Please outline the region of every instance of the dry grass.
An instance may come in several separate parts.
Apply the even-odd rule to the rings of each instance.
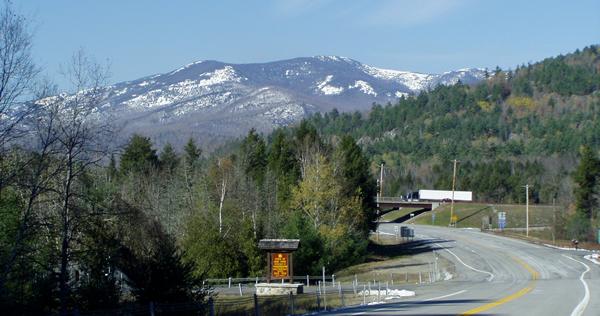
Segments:
[[[525,227],[526,209],[525,205],[514,205],[471,203],[455,203],[454,212],[458,217],[457,227],[469,227],[480,228],[482,225],[482,219],[487,216],[492,218],[493,227],[497,227],[498,223],[498,212],[506,212],[506,228],[520,228]],[[445,203],[433,211],[424,213],[411,221],[417,224],[422,224],[442,226],[448,226],[450,219],[450,203]],[[541,205],[529,205],[529,216],[530,226],[549,226],[553,225],[554,219],[554,212],[560,210],[551,206]],[[435,222],[432,221],[432,213],[435,213]]]

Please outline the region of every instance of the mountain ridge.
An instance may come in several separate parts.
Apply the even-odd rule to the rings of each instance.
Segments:
[[[194,61],[167,73],[154,74],[133,80],[116,83],[105,88],[105,102],[101,108],[117,118],[116,123],[125,138],[132,133],[140,133],[152,137],[158,144],[169,142],[181,146],[187,138],[193,137],[204,143],[217,142],[244,134],[251,128],[264,132],[296,122],[313,113],[327,111],[337,108],[340,112],[355,111],[368,111],[373,103],[395,102],[402,97],[408,97],[441,84],[450,85],[460,81],[467,84],[479,83],[486,75],[486,69],[466,68],[439,74],[429,74],[380,68],[368,65],[347,57],[334,56],[296,57],[296,58],[262,63],[235,64],[212,60]]]

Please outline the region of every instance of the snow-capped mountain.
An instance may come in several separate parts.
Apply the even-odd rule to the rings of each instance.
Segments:
[[[169,141],[179,145],[191,136],[204,141],[217,141],[244,133],[253,127],[260,131],[268,131],[276,127],[293,123],[311,113],[330,110],[336,108],[340,111],[369,110],[373,102],[384,103],[393,102],[399,98],[414,95],[420,91],[441,84],[453,84],[459,81],[468,84],[484,79],[485,69],[465,69],[439,74],[427,74],[376,68],[345,57],[329,56],[317,56],[264,63],[244,64],[233,64],[214,61],[201,61],[189,64],[176,70],[110,86],[106,90],[107,100],[101,109],[111,112],[112,117],[118,118],[116,123],[123,128],[123,135],[139,132],[152,137],[159,143]]]

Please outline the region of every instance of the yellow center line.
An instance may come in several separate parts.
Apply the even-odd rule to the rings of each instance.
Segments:
[[[527,287],[523,288],[516,292],[493,302],[474,308],[465,312],[459,315],[474,315],[488,310],[516,299],[523,296],[531,291],[535,285],[536,280],[539,278],[539,273],[526,263],[522,260],[516,257],[511,257],[511,258],[525,268],[532,276],[532,280]]]

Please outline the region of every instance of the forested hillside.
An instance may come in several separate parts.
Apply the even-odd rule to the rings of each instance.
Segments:
[[[377,165],[386,162],[385,195],[398,195],[417,188],[449,189],[451,178],[451,159],[460,159],[458,189],[473,190],[480,201],[520,202],[524,197],[521,185],[532,184],[534,201],[572,206],[574,213],[560,212],[557,216],[568,221],[568,236],[592,238],[591,227],[598,227],[598,201],[600,130],[600,51],[598,45],[509,71],[495,70],[483,84],[444,86],[383,106],[376,104],[368,115],[330,113],[314,116],[295,126],[279,129],[266,136],[252,130],[243,138],[208,154],[191,138],[180,152],[168,144],[159,149],[145,135],[133,135],[124,148],[110,148],[116,137],[109,118],[97,111],[107,100],[103,89],[107,71],[81,52],[75,53],[65,72],[74,89],[60,94],[36,79],[39,71],[30,58],[31,39],[25,20],[8,6],[0,15],[0,35],[0,48],[7,47],[0,59],[0,166],[0,308],[10,314],[69,314],[102,309],[104,314],[119,314],[118,308],[159,304],[191,304],[198,313],[212,293],[204,281],[209,278],[265,275],[265,256],[257,247],[261,238],[299,238],[302,244],[294,256],[294,273],[300,275],[333,272],[366,259],[369,232],[374,228]],[[35,99],[43,102],[24,102],[29,90],[39,92]]]
[[[519,66],[514,70],[503,71],[497,68],[484,83],[474,86],[459,84],[452,86],[441,86],[412,98],[402,98],[396,104],[374,105],[371,112],[367,115],[332,112],[314,115],[309,121],[324,135],[353,135],[371,158],[373,173],[381,161],[386,164],[385,195],[400,195],[411,189],[426,188],[449,189],[451,185],[451,159],[459,159],[458,189],[474,191],[477,200],[495,202],[524,202],[523,184],[533,185],[533,196],[537,202],[552,203],[554,199],[566,204],[572,201],[571,173],[575,167],[581,146],[588,146],[597,151],[600,146],[600,91],[600,52],[598,46],[590,46],[571,54],[546,59],[538,63]]]

